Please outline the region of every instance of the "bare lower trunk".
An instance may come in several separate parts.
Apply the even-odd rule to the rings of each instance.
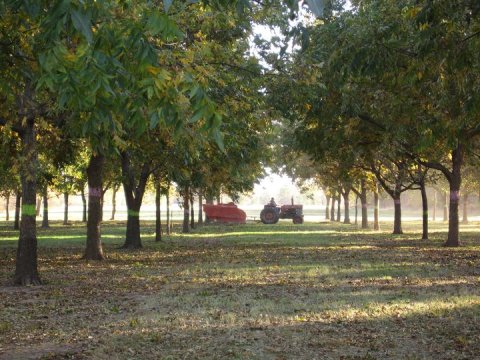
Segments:
[[[87,203],[84,188],[83,186],[81,191],[82,207],[82,222],[87,222]]]
[[[119,188],[118,186],[113,186],[112,193],[112,211],[110,219],[111,221],[115,220],[116,210],[116,195]]]
[[[127,222],[126,237],[125,242],[122,248],[129,249],[138,249],[142,247],[140,232],[140,208],[137,206],[133,206],[128,209],[127,218]]]
[[[444,191],[444,198],[443,196],[444,201],[443,216],[443,220],[444,222],[448,221],[449,218],[448,209],[449,200],[448,193],[447,191]]]
[[[438,191],[434,190],[433,195],[434,195],[433,202],[432,220],[432,221],[436,221],[436,216],[437,200],[437,192]]]
[[[161,226],[162,228],[161,219],[161,189],[160,184],[158,180],[156,180],[155,189],[155,195],[156,215],[155,236],[155,241],[157,242],[162,241]]]
[[[14,230],[19,230],[20,228],[20,218],[21,200],[22,196],[21,192],[17,192],[16,195],[15,209],[14,222]]]
[[[171,223],[170,204],[170,195],[169,197],[170,189],[170,184],[167,185],[166,198],[166,207],[167,217],[166,221],[167,231],[167,235],[170,235],[171,233]]]
[[[184,210],[183,225],[182,232],[184,233],[188,233],[190,232],[189,219],[190,212],[189,205],[190,204],[189,197],[189,190],[187,186],[184,190],[184,199],[183,204]]]
[[[422,240],[427,240],[428,238],[428,219],[429,221],[428,214],[428,202],[426,190],[424,181],[420,183],[420,188],[422,200],[422,208],[423,212],[422,217],[422,230],[423,228],[422,235]]]
[[[358,199],[359,199],[358,195],[356,195],[355,200],[355,225],[358,225]]]
[[[103,250],[101,240],[101,234],[100,230],[102,211],[102,206],[101,202],[102,194],[102,175],[105,159],[102,154],[95,154],[90,157],[89,164],[87,168],[88,190],[88,210],[87,233],[86,246],[84,258],[87,260],[103,260],[104,258]]]
[[[350,190],[346,190],[342,195],[344,199],[344,224],[350,224],[349,209],[350,204],[349,203],[349,198]]]
[[[330,219],[330,213],[329,209],[331,197],[330,196],[326,196],[326,202],[325,215],[325,219],[328,220]]]
[[[457,247],[460,245],[459,238],[459,220],[458,207],[461,184],[461,169],[463,162],[463,148],[460,143],[452,153],[452,170],[451,177],[449,182],[450,188],[449,222],[448,237],[445,246],[452,247]]]
[[[367,191],[366,187],[365,180],[361,179],[361,185],[360,198],[362,210],[362,224],[361,228],[363,229],[367,229],[368,227],[368,218],[367,197]]]
[[[7,194],[6,199],[6,205],[5,210],[6,208],[6,218],[5,216],[6,221],[9,221],[9,208],[10,198],[10,194]]]
[[[40,195],[38,198],[37,196],[36,205],[36,215],[37,217],[40,216],[41,206],[42,202],[42,198]]]
[[[38,273],[37,256],[36,214],[36,191],[37,161],[36,137],[33,119],[26,119],[25,130],[21,135],[22,143],[22,163],[20,167],[20,174],[22,186],[22,205],[21,210],[22,214],[20,226],[20,233],[16,257],[16,266],[14,278],[14,283],[18,285],[40,285],[41,281]]]
[[[333,195],[331,200],[330,217],[330,221],[335,221],[335,202],[336,198],[335,195]]]
[[[395,197],[393,198],[394,202],[394,225],[393,234],[403,234],[401,219],[401,199],[400,194],[395,194]]]
[[[140,228],[140,211],[146,187],[151,171],[150,162],[145,162],[142,164],[140,174],[138,174],[133,166],[133,159],[128,151],[121,152],[122,176],[122,183],[124,191],[127,208],[127,223],[126,236],[124,244],[122,247],[126,249],[138,249],[142,247]]]
[[[63,225],[68,225],[68,220],[69,204],[69,195],[66,191],[63,195],[64,195],[64,216]]]
[[[341,221],[341,194],[338,194],[337,203],[337,210],[336,221],[339,222]]]
[[[463,197],[463,217],[462,222],[463,224],[467,224],[468,222],[468,193],[465,193]]]
[[[194,197],[192,191],[190,194],[190,225],[191,229],[195,229],[195,225],[194,208]]]
[[[43,193],[43,216],[41,228],[49,228],[49,220],[48,201],[48,192],[46,189]]]
[[[198,210],[198,223],[199,225],[203,225],[203,210],[202,206],[203,198],[202,192],[203,191],[199,190],[198,199],[198,205],[199,203]]]
[[[379,220],[379,201],[378,184],[376,184],[374,192],[374,230],[378,231],[379,229],[380,231]]]

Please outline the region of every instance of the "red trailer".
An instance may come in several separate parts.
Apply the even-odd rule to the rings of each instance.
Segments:
[[[206,215],[209,220],[224,223],[233,223],[246,224],[246,213],[242,210],[237,207],[234,203],[229,203],[227,204],[216,204],[218,205],[210,204],[203,204],[203,209]]]

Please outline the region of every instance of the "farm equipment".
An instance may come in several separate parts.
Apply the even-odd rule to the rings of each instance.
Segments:
[[[304,221],[303,209],[303,205],[283,205],[279,207],[271,204],[266,204],[268,205],[264,205],[264,209],[261,211],[260,216],[262,223],[267,224],[275,224],[281,219],[292,219],[294,224],[302,224]]]
[[[233,223],[246,224],[246,213],[242,210],[237,207],[234,203],[229,203],[227,204],[216,204],[218,205],[210,204],[203,204],[203,209],[206,214],[207,219],[211,221],[216,221],[222,223]]]

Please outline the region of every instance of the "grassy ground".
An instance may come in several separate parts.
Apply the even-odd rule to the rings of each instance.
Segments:
[[[105,223],[102,231],[108,260],[100,263],[80,260],[86,231],[79,223],[68,227],[57,225],[47,231],[39,231],[39,264],[44,286],[24,288],[8,286],[13,271],[17,234],[0,222],[0,359],[257,359],[472,359],[480,355],[480,244],[478,223],[463,227],[461,249],[448,249],[441,247],[446,235],[446,225],[435,224],[430,241],[419,241],[420,223],[405,223],[406,236],[389,235],[390,225],[384,224],[385,232],[359,231],[354,226],[326,224],[291,225],[288,221],[277,225],[207,226],[188,235],[175,235],[158,244],[153,241],[153,223],[144,223],[144,250],[133,252],[118,250],[123,240],[124,224]]]

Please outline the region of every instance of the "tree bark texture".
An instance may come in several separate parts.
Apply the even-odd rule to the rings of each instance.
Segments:
[[[69,199],[69,195],[66,191],[63,195],[64,197],[64,216],[63,225],[68,225],[68,221],[69,203],[68,205]]]
[[[203,206],[202,208],[203,201],[203,197],[202,190],[199,190],[198,197],[198,225],[203,225]]]
[[[102,154],[93,154],[90,158],[88,168],[87,166],[88,198],[88,211],[86,248],[84,258],[87,260],[103,260],[104,258],[103,250],[101,240],[101,234],[100,230],[102,211],[102,206],[101,202],[102,194],[102,176],[105,159]]]
[[[425,181],[421,181],[419,185],[420,185],[421,196],[422,200],[422,240],[427,240],[428,238],[428,223],[429,219],[428,214],[428,202],[426,190],[425,185]]]
[[[159,181],[157,180],[155,184],[155,197],[156,215],[155,236],[155,241],[157,242],[162,241],[162,237],[161,210],[161,189]]]
[[[122,248],[131,249],[137,249],[142,247],[140,232],[140,211],[147,182],[151,172],[150,163],[144,163],[140,172],[138,182],[135,179],[135,171],[132,167],[132,161],[128,152],[121,153],[122,173],[122,183],[124,190],[126,203],[128,211],[127,216],[127,225],[125,242]]]
[[[194,204],[194,199],[193,192],[190,192],[189,201],[190,199],[190,227],[191,229],[195,229]]]
[[[361,228],[363,229],[367,229],[368,227],[368,216],[367,197],[367,193],[366,184],[364,179],[362,179],[361,182],[360,197],[362,212],[362,224]]]
[[[328,220],[330,219],[330,214],[329,209],[331,197],[330,196],[326,196],[326,202],[325,215],[325,219]]]
[[[43,215],[41,228],[49,228],[49,220],[48,201],[48,191],[49,190],[45,189],[42,196],[43,198]]]
[[[19,230],[20,228],[20,217],[21,203],[22,193],[18,191],[16,194],[15,210],[14,221],[14,230]]]
[[[167,218],[166,222],[167,231],[167,235],[170,235],[172,226],[171,223],[170,204],[170,183],[167,184],[166,197],[166,206]]]
[[[10,198],[10,194],[7,194],[6,199],[6,205],[5,207],[6,211],[6,215],[5,220],[8,221],[9,221],[9,210]]]
[[[337,210],[336,221],[339,222],[341,221],[341,195],[339,192],[337,200]]]
[[[84,187],[83,186],[81,191],[82,207],[82,222],[86,223],[87,221],[87,204]]]
[[[40,285],[41,281],[38,273],[37,256],[36,214],[36,182],[38,159],[36,144],[36,134],[34,126],[34,119],[26,119],[24,131],[21,135],[22,143],[22,156],[23,160],[20,169],[20,173],[22,188],[22,198],[20,230],[16,259],[16,266],[14,278],[14,283],[18,285]]]
[[[378,231],[379,229],[380,231],[379,220],[379,199],[378,184],[375,185],[374,196],[374,230]]]
[[[116,195],[119,188],[119,186],[114,185],[112,189],[112,211],[110,219],[111,221],[115,220],[116,208]]]
[[[189,204],[190,204],[189,197],[189,189],[187,186],[184,190],[183,207],[184,214],[183,221],[183,225],[182,232],[185,233],[189,233],[190,231],[189,217],[190,213]]]
[[[332,195],[331,201],[330,216],[330,221],[335,221],[335,202],[336,198],[335,195]]]
[[[463,163],[463,148],[461,144],[458,144],[457,148],[452,153],[452,170],[449,183],[450,187],[449,219],[449,225],[447,241],[446,240],[445,246],[450,247],[457,247],[460,245],[459,236],[459,217],[458,210],[460,191],[462,178],[461,177],[461,170]]]
[[[344,224],[350,224],[349,208],[350,204],[349,203],[349,199],[350,189],[345,189],[345,190],[342,194],[342,195],[344,199]]]
[[[394,225],[393,234],[403,234],[401,216],[401,195],[399,194],[395,194],[393,198],[394,204]]]
[[[359,198],[357,194],[355,197],[355,225],[358,225],[358,200]]]

